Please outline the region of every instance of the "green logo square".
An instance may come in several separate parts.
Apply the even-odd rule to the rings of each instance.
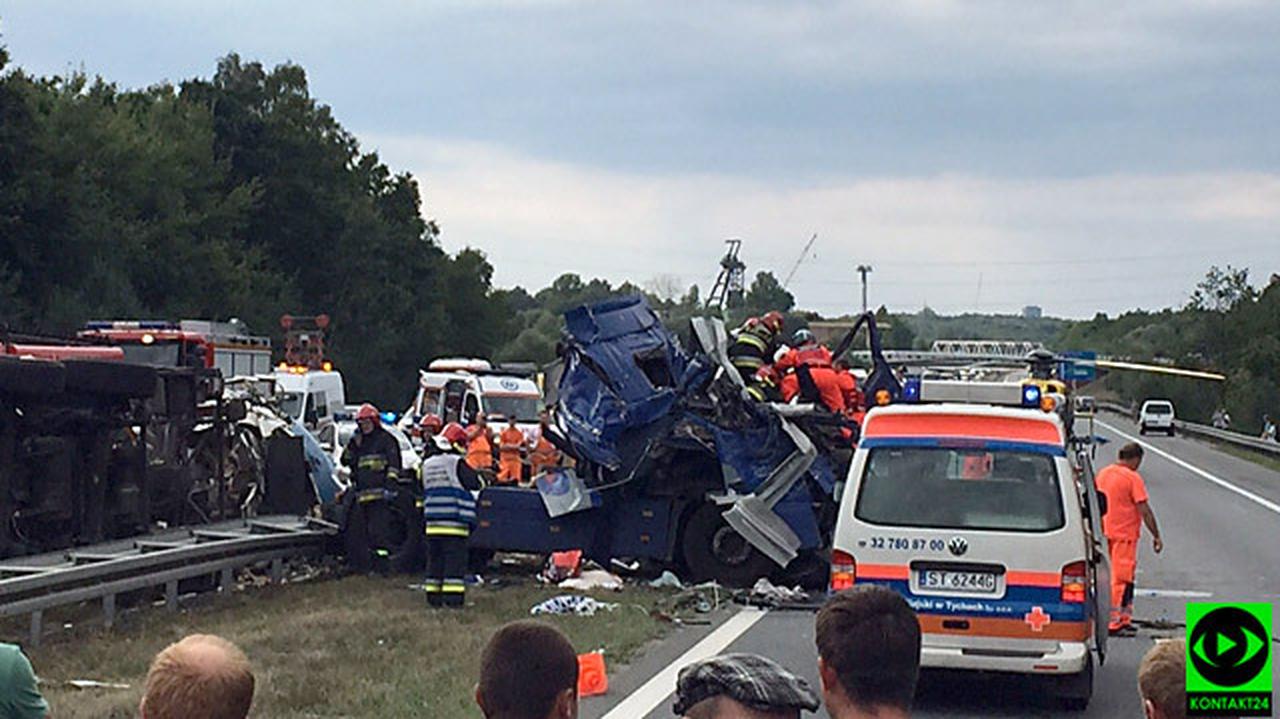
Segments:
[[[1229,712],[1235,716],[1271,716],[1272,684],[1272,606],[1267,603],[1187,603],[1186,680],[1189,716],[1214,716]]]

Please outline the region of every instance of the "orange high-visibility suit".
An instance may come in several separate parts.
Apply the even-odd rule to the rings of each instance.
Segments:
[[[1120,464],[1113,464],[1100,471],[1095,480],[1097,488],[1107,498],[1107,510],[1103,518],[1103,530],[1108,542],[1111,560],[1112,602],[1110,629],[1114,631],[1127,627],[1132,623],[1134,589],[1138,543],[1141,534],[1142,518],[1138,505],[1149,500],[1144,481],[1138,472]]]
[[[521,453],[524,447],[525,440],[523,432],[519,428],[508,426],[499,434],[499,472],[497,477],[498,483],[518,483],[522,478],[522,468]]]
[[[536,476],[548,467],[557,466],[560,461],[560,451],[540,433],[530,453],[531,475]]]
[[[487,428],[474,425],[468,429],[468,439],[466,461],[471,468],[477,471],[486,470],[491,472],[493,463],[493,451],[492,441]]]

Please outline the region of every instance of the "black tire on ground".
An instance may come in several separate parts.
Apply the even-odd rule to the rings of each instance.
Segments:
[[[1176,428],[1172,427],[1171,426],[1168,430],[1168,436],[1172,437],[1176,436]]]
[[[65,386],[65,367],[60,363],[43,360],[20,359],[16,357],[0,356],[0,393],[27,396],[53,395],[61,393]]]
[[[807,590],[825,590],[829,584],[830,566],[830,550],[821,551],[804,551],[785,569],[780,571],[778,579],[787,586],[798,585]]]
[[[86,360],[68,360],[64,362],[66,369],[66,389],[119,397],[144,398],[149,397],[156,391],[156,371],[149,367],[119,362]]]
[[[769,575],[775,566],[769,559],[753,547],[726,523],[721,515],[727,508],[706,502],[694,510],[685,523],[681,536],[681,557],[694,582],[714,580],[731,587],[748,587],[759,578]]]
[[[1094,660],[1091,651],[1087,656],[1086,666],[1082,672],[1072,675],[1067,675],[1055,678],[1058,683],[1055,693],[1061,705],[1069,711],[1081,712],[1086,710],[1091,699],[1093,691]]]
[[[1147,429],[1145,425],[1140,425],[1139,429],[1139,433],[1140,435],[1144,435],[1147,433]]]

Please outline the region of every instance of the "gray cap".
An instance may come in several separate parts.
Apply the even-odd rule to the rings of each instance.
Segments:
[[[753,708],[762,709],[804,709],[815,712],[821,704],[805,680],[768,658],[751,654],[728,654],[710,658],[684,667],[679,673],[674,710],[675,714],[682,715],[699,702],[718,696],[726,696]]]

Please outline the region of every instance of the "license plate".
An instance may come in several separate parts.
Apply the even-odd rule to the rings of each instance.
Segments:
[[[935,570],[918,570],[918,584],[921,589],[959,592],[980,594],[985,593],[994,593],[996,589],[996,575],[992,573],[959,571]]]

